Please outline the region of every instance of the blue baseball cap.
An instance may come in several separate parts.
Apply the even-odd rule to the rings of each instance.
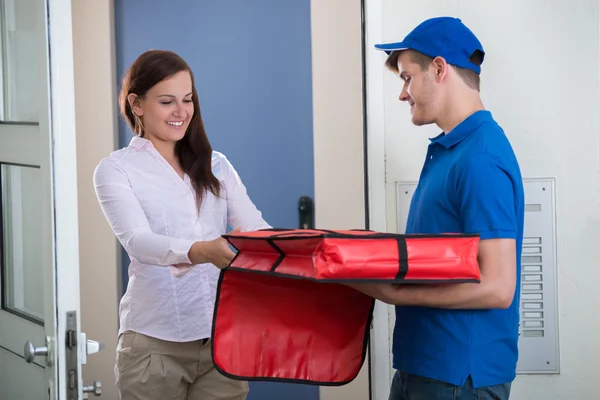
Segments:
[[[482,61],[485,54],[481,43],[469,28],[464,25],[460,19],[452,17],[436,17],[424,21],[415,28],[400,42],[375,45],[375,48],[385,51],[388,55],[394,51],[411,49],[424,54],[432,58],[440,56],[444,58],[447,63],[455,66],[472,70],[479,74],[481,70],[480,66],[471,62],[470,59],[474,52],[478,50],[482,53]]]

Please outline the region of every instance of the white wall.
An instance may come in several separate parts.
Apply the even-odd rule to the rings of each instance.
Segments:
[[[482,72],[482,96],[487,107],[505,130],[515,149],[525,178],[554,177],[557,183],[557,239],[561,375],[518,376],[513,386],[512,400],[594,398],[600,352],[596,333],[600,328],[600,318],[592,306],[600,301],[597,286],[600,281],[600,270],[597,265],[600,254],[600,175],[598,9],[597,0],[579,0],[567,2],[559,0],[506,0],[501,2],[421,0],[417,2],[400,2],[393,0],[368,0],[382,2],[382,33],[384,41],[401,40],[413,27],[426,18],[442,15],[458,16],[478,35],[487,53]],[[410,122],[408,107],[397,100],[401,86],[400,79],[388,72],[384,73],[385,138],[387,231],[396,231],[396,201],[394,187],[395,181],[417,181],[423,163],[428,139],[440,132],[434,127],[414,127]],[[386,55],[380,52],[381,69]]]

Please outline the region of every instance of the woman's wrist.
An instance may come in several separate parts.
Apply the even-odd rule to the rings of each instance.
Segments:
[[[208,258],[206,254],[206,242],[200,241],[196,241],[191,247],[188,253],[188,257],[193,265],[206,263],[209,262]]]

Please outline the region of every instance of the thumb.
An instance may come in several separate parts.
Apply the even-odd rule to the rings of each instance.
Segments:
[[[231,231],[230,230],[230,234],[240,233],[241,231],[241,227],[238,227],[236,228]]]

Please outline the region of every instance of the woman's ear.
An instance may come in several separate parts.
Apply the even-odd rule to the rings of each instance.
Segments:
[[[143,109],[141,106],[139,97],[135,94],[131,93],[127,96],[127,100],[131,109],[133,113],[139,117],[143,116]]]

